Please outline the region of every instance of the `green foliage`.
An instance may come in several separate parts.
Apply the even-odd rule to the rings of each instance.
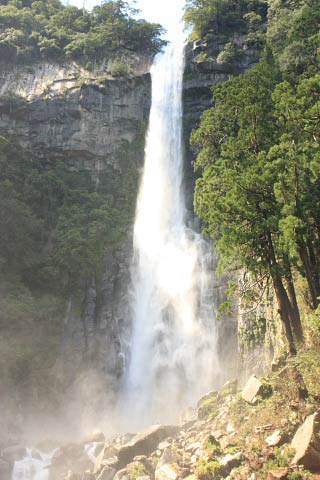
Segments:
[[[1,350],[0,365],[0,372],[3,384],[6,388],[6,394],[10,396],[13,404],[19,401],[19,396],[25,403],[31,400],[30,395],[37,395],[37,400],[41,402],[56,396],[57,385],[54,385],[50,373],[60,349],[65,307],[64,301],[56,296],[48,294],[38,298],[22,285],[17,283],[11,284],[2,282],[2,295],[0,301],[0,321],[1,333],[0,346]]]
[[[160,25],[135,18],[138,12],[122,0],[106,0],[99,6],[94,7],[91,13],[85,10],[69,5],[65,6],[58,0],[34,0],[25,4],[11,0],[4,5],[0,5],[0,49],[4,54],[4,58],[9,60],[15,57],[21,61],[28,61],[41,58],[55,58],[59,59],[68,58],[76,59],[86,62],[103,58],[120,50],[127,51],[146,51],[152,53],[158,52],[165,43],[160,37],[163,31]]]
[[[263,0],[187,0],[185,9],[184,18],[187,26],[192,29],[192,39],[199,38],[207,35],[218,34],[227,35],[232,32],[242,33],[246,33],[259,30],[266,16],[267,10],[267,2]]]
[[[206,456],[209,460],[213,460],[217,455],[221,455],[223,453],[221,448],[219,444],[215,439],[214,437],[210,435],[205,441],[202,446],[202,450],[204,450]]]
[[[113,62],[111,66],[108,71],[113,77],[119,77],[128,76],[130,73],[130,69],[129,65],[123,62],[117,61],[118,62]]]
[[[251,273],[253,279],[268,276],[272,279],[289,343],[293,341],[292,334],[301,340],[301,332],[292,276],[292,271],[296,270],[306,278],[309,289],[309,304],[314,309],[318,306],[320,294],[320,245],[318,233],[320,204],[319,136],[320,132],[319,111],[320,78],[316,55],[309,50],[310,55],[303,51],[304,62],[297,64],[296,44],[313,45],[316,28],[319,24],[318,9],[312,2],[300,1],[295,3],[273,1],[270,8],[268,36],[272,49],[268,47],[258,65],[241,76],[215,86],[213,98],[214,106],[203,114],[200,128],[192,133],[191,142],[201,148],[195,163],[195,169],[200,173],[195,192],[195,208],[206,225],[204,232],[213,238],[220,256],[219,271],[244,268]],[[227,44],[218,57],[217,62],[233,62],[237,53],[232,42]],[[251,12],[244,14],[252,34],[259,19],[259,12]],[[289,30],[282,30],[282,23],[286,18],[284,11],[290,13],[288,22],[290,35],[284,39]],[[215,8],[222,8],[223,2],[214,2]],[[282,58],[285,49],[287,57],[287,64]],[[315,6],[313,20],[310,12]],[[294,51],[292,60],[287,54]],[[197,2],[190,2],[194,8]],[[205,8],[198,3],[198,9]]]
[[[211,480],[212,478],[216,478],[220,476],[223,476],[224,470],[224,466],[217,461],[210,461],[208,462],[203,459],[199,459],[196,466],[196,473],[200,480]]]
[[[108,170],[99,173],[99,178],[93,178],[91,171],[81,169],[75,161],[71,166],[68,159],[58,160],[49,156],[45,158],[22,148],[12,139],[0,137],[0,302],[0,327],[2,334],[0,341],[1,356],[0,361],[0,374],[8,394],[16,401],[32,402],[32,395],[42,404],[55,401],[59,395],[59,382],[52,370],[60,354],[67,304],[70,298],[83,300],[85,286],[94,279],[98,291],[105,264],[102,259],[122,239],[124,230],[132,219],[134,213],[138,174],[137,163],[143,151],[143,127],[133,143],[125,142],[117,153],[121,174]],[[11,108],[20,109],[19,103]]]
[[[268,15],[268,26],[267,37],[270,45],[279,63],[281,70],[285,72],[296,72],[300,73],[305,70],[308,65],[313,64],[317,64],[318,58],[320,37],[319,33],[320,13],[320,5],[318,0],[301,0],[293,1],[271,0]]]
[[[222,255],[220,264],[224,267],[227,263],[233,268],[244,266],[253,271],[263,271],[267,265],[267,257],[262,254],[266,227],[274,230],[278,213],[276,209],[273,191],[273,179],[265,168],[266,161],[264,151],[271,143],[273,119],[272,114],[273,104],[270,87],[275,86],[278,79],[278,73],[273,63],[266,58],[259,65],[242,76],[216,86],[214,92],[215,107],[204,113],[200,129],[192,133],[191,141],[202,146],[194,167],[204,173],[198,180],[195,193],[195,206],[197,211],[208,226],[205,231],[216,240],[216,246]],[[259,238],[261,238],[261,247],[259,247]]]
[[[140,462],[134,462],[130,464],[129,464],[128,468],[129,474],[129,478],[133,480],[137,479],[139,477],[148,476],[148,473],[144,465]]]
[[[62,271],[66,271],[69,278],[74,281],[82,275],[93,275],[98,267],[101,263],[107,247],[109,247],[121,238],[121,223],[118,211],[112,207],[111,202],[109,198],[96,192],[88,193],[74,190],[69,192],[61,209],[57,224],[55,237],[56,243],[53,255],[55,262]]]
[[[222,64],[228,64],[233,62],[237,57],[237,52],[233,44],[229,42],[224,47],[224,48],[219,54],[217,58],[217,63]]]
[[[275,470],[281,468],[290,466],[289,465],[288,457],[287,459],[283,454],[282,450],[276,447],[274,451],[274,459],[268,461],[265,467],[266,471],[267,472],[271,470]]]
[[[320,387],[318,379],[320,374],[320,353],[317,345],[312,348],[298,354],[296,358],[291,360],[294,366],[298,369],[302,376],[305,383],[310,396],[316,399],[320,400]]]

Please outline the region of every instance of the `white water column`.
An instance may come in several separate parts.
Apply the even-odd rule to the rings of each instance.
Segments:
[[[182,33],[164,52],[156,56],[152,69],[152,101],[145,153],[145,165],[138,198],[134,234],[134,265],[132,277],[132,295],[133,327],[130,361],[126,381],[125,403],[133,427],[138,428],[151,422],[173,421],[179,411],[212,386],[218,366],[217,362],[213,304],[210,280],[206,270],[210,247],[185,223],[186,211],[183,190],[182,97],[184,62],[184,41]]]

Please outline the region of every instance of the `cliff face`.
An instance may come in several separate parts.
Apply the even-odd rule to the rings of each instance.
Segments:
[[[89,172],[95,183],[112,198],[115,205],[121,208],[126,206],[125,198],[128,189],[137,190],[139,174],[143,164],[144,138],[150,107],[151,83],[148,71],[150,59],[140,59],[136,73],[130,77],[114,78],[85,72],[75,65],[38,64],[33,67],[16,67],[0,66],[0,136],[9,138],[46,164],[61,161],[68,165],[69,170]],[[67,302],[63,337],[61,341],[61,353],[54,368],[56,376],[66,385],[70,385],[81,371],[93,369],[103,373],[106,379],[117,378],[121,375],[125,362],[126,342],[124,333],[129,331],[128,318],[128,297],[132,251],[132,223],[128,223],[125,233],[115,247],[108,251],[105,257],[102,272],[99,278],[83,278],[81,292],[71,292]]]

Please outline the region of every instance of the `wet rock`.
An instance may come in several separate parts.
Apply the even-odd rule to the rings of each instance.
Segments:
[[[86,453],[84,449],[83,445],[69,444],[58,449],[54,454],[52,458],[51,464],[49,468],[50,476],[50,480],[59,480],[64,477],[69,473],[74,475],[77,474],[81,474],[86,471],[92,468],[93,464],[89,457]]]
[[[40,454],[37,450],[33,449],[31,452],[32,459],[33,458],[41,461],[42,459],[41,455]]]
[[[103,466],[106,466],[106,462],[110,459],[112,459],[117,458],[117,462],[118,462],[118,458],[117,455],[118,451],[114,446],[107,444],[106,443],[104,447],[101,451],[98,456],[94,466],[93,473],[96,474],[101,470]],[[114,462],[111,466],[115,466]]]
[[[86,444],[85,443],[84,448],[87,454],[94,464],[95,464],[97,459],[99,455],[103,449],[105,445],[106,444],[98,442],[94,442],[92,443]]]
[[[291,443],[291,448],[295,449],[295,455],[292,460],[292,464],[303,464],[307,469],[320,471],[320,440],[319,435],[320,431],[319,416],[318,412],[313,414],[308,416],[302,425],[298,429]]]
[[[263,385],[261,381],[254,375],[252,376],[251,376],[242,392],[242,397],[247,403],[254,404],[257,400],[257,396],[262,390]]]
[[[148,455],[152,453],[156,448],[160,442],[171,436],[175,434],[179,431],[179,427],[171,425],[154,425],[149,428],[143,432],[138,434],[128,443],[122,447],[118,450],[119,466],[124,466],[131,462],[136,455]]]

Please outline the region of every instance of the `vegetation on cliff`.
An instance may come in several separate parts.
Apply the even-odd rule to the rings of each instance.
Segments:
[[[320,75],[319,64],[319,39],[320,7],[318,2],[313,0],[299,0],[292,2],[280,2],[273,0],[269,4],[265,51],[258,65],[243,75],[216,86],[213,91],[213,107],[204,113],[200,128],[193,132],[191,142],[201,148],[194,166],[200,174],[195,191],[195,209],[208,226],[204,229],[215,241],[221,258],[220,267],[234,271],[244,267],[256,281],[262,278],[272,283],[278,303],[279,311],[291,352],[297,351],[295,344],[304,341],[295,286],[298,277],[304,278],[307,285],[306,293],[308,308],[317,310],[320,299],[320,263],[319,215],[320,201],[319,152],[320,119],[319,114]],[[196,28],[197,14],[203,13],[208,5],[221,7],[225,2],[202,2],[200,9],[194,11]],[[245,6],[247,2],[237,2]]]
[[[104,268],[103,258],[124,238],[126,229],[133,216],[137,184],[136,156],[139,156],[140,148],[132,145],[127,157],[131,159],[121,178],[114,180],[114,191],[107,186],[111,181],[102,172],[98,185],[88,169],[72,168],[66,160],[39,157],[35,153],[20,147],[14,138],[0,137],[0,293],[0,316],[1,342],[0,373],[8,394],[8,406],[12,407],[23,398],[25,403],[32,402],[36,398],[38,402],[54,402],[60,394],[59,382],[52,372],[60,352],[68,300],[72,298],[81,305],[86,291],[93,282],[98,287]]]
[[[62,4],[61,0],[0,0],[0,50],[1,58],[7,61],[17,60],[26,62],[43,58],[50,59],[76,59],[83,62],[98,60],[107,57],[120,51],[157,53],[165,43],[160,37],[163,32],[162,26],[136,18],[138,11],[130,7],[128,3],[122,0],[106,0],[100,5],[93,8],[92,12],[72,6]]]

